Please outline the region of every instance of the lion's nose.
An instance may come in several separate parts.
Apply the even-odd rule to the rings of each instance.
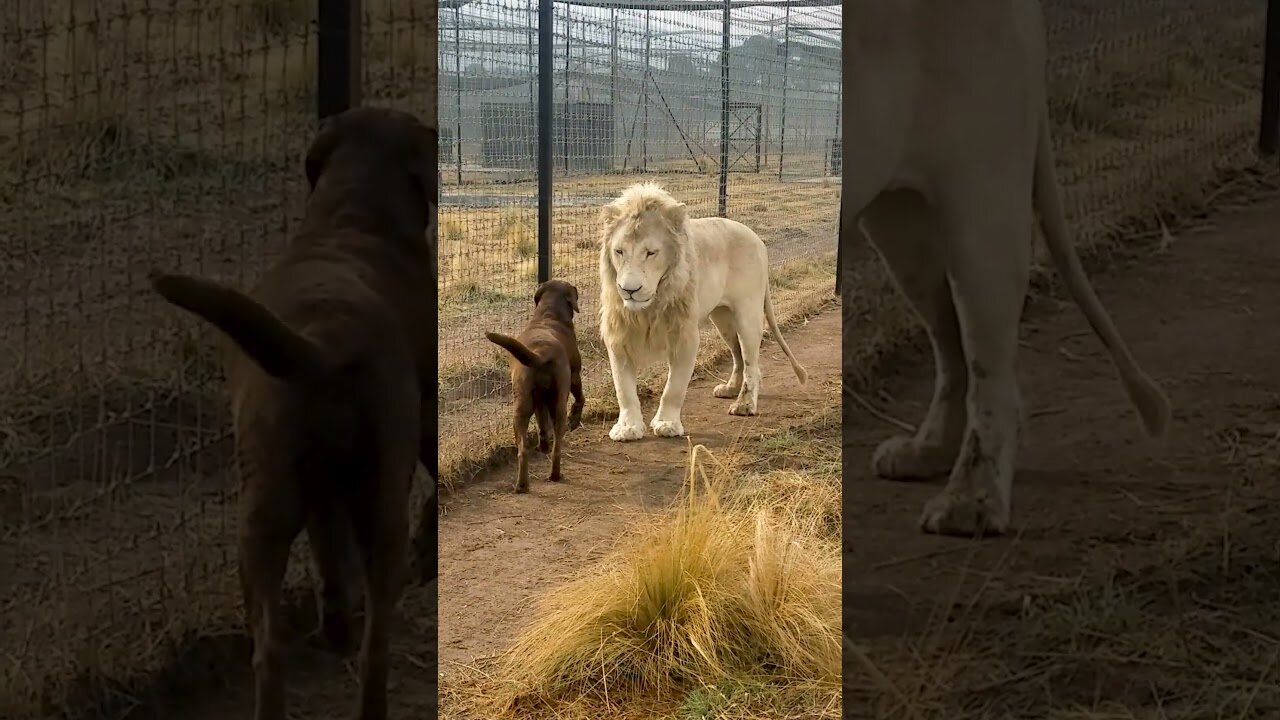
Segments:
[[[642,288],[642,286],[638,286],[633,289],[629,289],[625,287],[620,284],[619,287],[621,291],[629,295],[633,294]]]

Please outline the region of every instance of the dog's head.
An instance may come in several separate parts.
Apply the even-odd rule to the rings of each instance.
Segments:
[[[305,170],[311,191],[315,190],[328,171],[341,164],[375,170],[381,183],[394,182],[393,175],[399,172],[421,202],[423,227],[434,217],[438,196],[438,133],[410,113],[387,108],[359,107],[325,118],[305,157]]]
[[[534,296],[535,305],[539,308],[553,312],[562,319],[571,323],[575,313],[580,312],[578,303],[579,297],[577,288],[572,284],[566,281],[553,279],[540,284],[536,290]]]

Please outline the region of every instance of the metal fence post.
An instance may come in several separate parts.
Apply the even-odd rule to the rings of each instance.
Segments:
[[[460,38],[461,18],[461,1],[454,6],[454,18],[455,22],[454,37],[455,60],[454,64],[455,80],[455,109],[456,113],[455,124],[456,182],[460,187],[463,182],[463,165],[462,124],[463,105],[462,100],[461,50]]]
[[[721,71],[721,100],[720,165],[718,199],[718,213],[720,217],[727,217],[727,198],[729,139],[729,101],[730,69],[729,59],[731,39],[731,0],[724,0],[722,24]]]
[[[1266,155],[1275,155],[1280,139],[1280,0],[1268,0],[1267,4],[1263,70],[1259,146],[1260,151]]]
[[[785,156],[787,93],[787,74],[789,69],[790,49],[790,3],[785,7],[784,16],[784,56],[782,76],[782,86],[778,174],[779,183],[783,180],[783,168]]]
[[[362,0],[317,0],[317,116],[321,119],[360,105],[362,98],[362,51],[361,40],[362,18]]]
[[[539,283],[552,279],[552,187],[553,143],[553,107],[554,11],[553,0],[538,0],[539,25],[538,30],[538,112],[537,163],[538,185],[538,260],[537,275]]]

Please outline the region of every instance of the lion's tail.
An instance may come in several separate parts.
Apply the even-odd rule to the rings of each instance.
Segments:
[[[1138,412],[1144,428],[1149,437],[1159,439],[1164,437],[1171,420],[1171,405],[1158,385],[1139,367],[1085,274],[1065,222],[1060,190],[1055,171],[1047,105],[1041,105],[1033,190],[1036,209],[1039,213],[1043,232],[1050,255],[1070,294],[1105,347],[1117,368],[1125,390]]]
[[[214,282],[193,277],[152,272],[149,279],[154,289],[171,304],[202,317],[225,333],[266,372],[276,378],[289,381],[300,381],[324,374],[332,365],[320,346],[296,332],[270,311],[246,295]]]
[[[801,385],[807,383],[807,372],[798,362],[782,335],[777,324],[771,298],[771,293],[766,285],[764,301],[765,314],[769,329],[788,359]]]
[[[486,332],[486,338],[505,349],[518,361],[527,367],[534,368],[544,364],[544,360],[515,338],[497,333]]]

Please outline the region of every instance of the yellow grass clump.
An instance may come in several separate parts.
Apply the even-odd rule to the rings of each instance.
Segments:
[[[542,600],[535,620],[502,657],[500,675],[506,687],[498,702],[506,709],[575,701],[588,696],[611,703],[629,698],[664,698],[747,677],[777,687],[823,685],[830,696],[838,695],[841,666],[840,623],[840,563],[837,537],[814,532],[825,523],[797,519],[760,499],[767,495],[737,493],[733,483],[742,484],[742,469],[732,462],[722,462],[700,445],[693,448],[683,497],[662,522],[642,521],[620,546],[600,563]],[[816,496],[831,499],[831,493],[821,479],[811,483]]]

